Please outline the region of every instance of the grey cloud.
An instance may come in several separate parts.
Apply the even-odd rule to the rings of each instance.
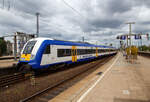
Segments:
[[[150,28],[149,29],[150,22],[144,21],[139,21],[136,16],[132,16],[133,14],[127,12],[134,12],[134,7],[138,7],[139,8],[144,5],[145,7],[149,8],[150,1],[148,0],[93,0],[89,0],[85,1],[77,0],[66,0],[70,5],[76,9],[82,15],[80,15],[75,12],[61,1],[62,0],[38,0],[34,1],[28,0],[15,0],[15,4],[13,9],[13,7],[8,11],[0,9],[0,31],[1,35],[7,32],[24,31],[22,32],[35,33],[36,31],[36,20],[35,13],[38,12],[40,13],[40,36],[46,37],[50,37],[65,40],[77,40],[77,41],[81,40],[81,37],[84,36],[90,41],[91,40],[97,40],[103,42],[101,43],[110,42],[115,42],[115,38],[118,33],[125,33],[122,31],[114,31],[117,30],[124,30],[125,25],[124,23],[130,19],[125,17],[127,17],[131,16],[131,17],[136,19],[137,21],[135,22],[139,22],[141,23],[136,23],[135,29],[132,30],[135,32],[148,32]],[[96,34],[90,35],[91,32],[96,32]],[[88,33],[90,34],[87,34],[83,35],[83,32]],[[137,10],[134,14],[138,14]],[[94,1],[96,1],[96,4],[93,4]],[[97,33],[101,31],[100,35]],[[112,39],[110,40],[103,40],[105,39]],[[127,30],[129,29],[126,26]],[[117,14],[118,16],[115,15]],[[145,26],[143,27],[140,26]]]
[[[120,26],[123,22],[124,21],[120,21],[118,18],[118,20],[106,18],[107,19],[99,20],[101,19],[97,19],[91,20],[91,21],[86,24],[88,25],[83,25],[83,30],[86,32],[97,31],[101,31],[102,29],[102,31],[107,28],[113,29],[116,28],[116,29],[120,27]]]
[[[49,37],[54,38],[57,37],[55,38],[59,37],[62,37],[62,34],[57,33],[53,33],[49,34],[50,33],[45,33],[45,34],[40,36],[45,37]]]
[[[121,21],[117,20],[110,19],[106,19],[101,21],[99,20],[95,20],[91,22],[91,25],[95,26],[97,29],[97,27],[106,28],[115,28],[119,27],[122,23]]]
[[[44,1],[42,0],[38,0],[34,1],[30,0],[23,0],[19,1],[21,0],[16,0],[15,3],[15,9],[18,9],[16,10],[21,11],[25,13],[34,14],[37,12],[41,12],[42,11],[44,6],[46,5]]]
[[[131,8],[132,7],[130,2],[132,1],[129,2],[128,0],[111,0],[109,3],[108,7],[110,12],[119,12],[120,13],[125,12],[130,10]]]
[[[149,8],[150,8],[149,4],[150,6],[150,1],[148,0],[133,0],[132,2],[134,6],[145,6]]]
[[[110,16],[116,13],[121,13],[126,12],[132,9],[132,8],[134,1],[128,0],[108,0],[100,1],[102,0],[97,0],[97,8],[99,9],[103,9],[105,13],[108,13],[106,14]]]

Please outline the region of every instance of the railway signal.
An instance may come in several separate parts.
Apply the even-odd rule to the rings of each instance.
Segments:
[[[139,35],[135,35],[135,40],[141,39],[141,35],[137,34]]]
[[[140,39],[142,39],[142,36],[140,34]]]
[[[126,36],[124,34],[122,37],[121,35],[121,40],[125,40],[126,38]]]
[[[126,36],[124,35],[120,35],[122,36],[117,36],[117,39],[124,40],[126,39]]]

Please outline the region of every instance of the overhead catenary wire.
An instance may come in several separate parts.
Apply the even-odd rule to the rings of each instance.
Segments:
[[[62,0],[65,5],[66,5],[79,15],[81,15],[79,16],[86,18],[84,16],[73,7],[68,3],[64,0]]]
[[[63,3],[70,8],[76,13],[83,18],[84,18],[84,19],[88,25],[88,22],[87,17],[83,16],[80,12],[73,7],[67,2],[64,0],[62,0]],[[85,32],[84,31],[84,33],[85,33]]]
[[[67,31],[59,27],[59,25],[55,26],[53,25],[57,25],[51,22],[52,23],[50,23],[45,20],[42,18],[41,17],[40,22],[52,27],[53,27],[59,31],[61,30],[62,31],[67,32]]]

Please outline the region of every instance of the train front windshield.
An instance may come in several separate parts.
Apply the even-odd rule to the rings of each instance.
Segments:
[[[29,41],[26,45],[24,49],[23,54],[31,54],[31,53],[36,42],[37,41]]]

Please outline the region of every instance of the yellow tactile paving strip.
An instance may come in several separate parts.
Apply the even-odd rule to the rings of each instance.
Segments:
[[[83,102],[150,102],[150,59],[143,57],[138,57],[138,58],[137,62],[133,64],[129,63],[125,60],[121,54],[119,54],[119,58],[109,71],[107,72],[100,82],[96,84],[96,86],[80,101]],[[105,72],[108,67],[111,66],[111,65],[115,59],[115,58],[108,63],[103,66],[94,72],[92,73],[84,79],[79,82],[53,99],[48,102],[75,102],[79,100],[99,78],[101,76],[97,76],[96,73],[100,71]]]

